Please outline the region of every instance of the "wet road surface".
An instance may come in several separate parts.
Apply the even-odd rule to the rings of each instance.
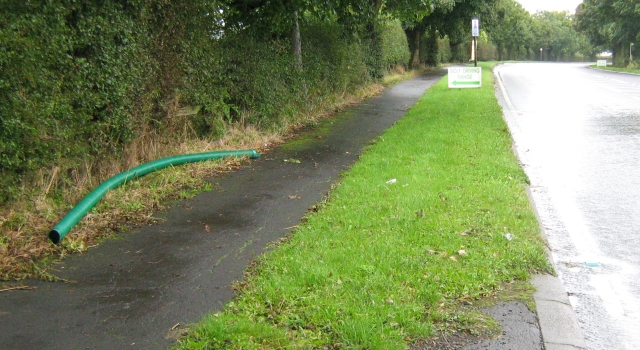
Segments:
[[[506,116],[515,141],[517,151],[531,180],[533,194],[558,272],[568,292],[589,349],[637,349],[640,343],[640,77],[587,69],[584,64],[519,63],[502,65],[496,70],[509,99]]]
[[[197,196],[155,216],[164,218],[163,223],[138,229],[121,235],[81,255],[68,258],[55,267],[54,275],[75,282],[67,284],[29,280],[22,282],[35,290],[0,293],[0,349],[166,349],[189,323],[197,322],[208,313],[222,308],[233,296],[232,283],[241,279],[248,264],[271,243],[288,234],[293,226],[297,225],[310,207],[322,200],[340,174],[355,162],[364,146],[402,117],[426,90],[444,75],[446,71],[436,71],[391,87],[379,96],[347,109],[325,123],[322,128],[310,132],[221,179],[212,179],[217,190]]]

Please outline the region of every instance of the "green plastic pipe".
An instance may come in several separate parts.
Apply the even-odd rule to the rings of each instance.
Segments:
[[[58,244],[66,235],[86,214],[90,210],[111,190],[128,181],[167,167],[172,166],[201,161],[231,157],[242,157],[259,158],[260,156],[256,150],[238,150],[232,151],[210,152],[175,156],[161,159],[140,165],[112,177],[104,182],[90,193],[73,208],[49,233],[49,238],[53,243]]]

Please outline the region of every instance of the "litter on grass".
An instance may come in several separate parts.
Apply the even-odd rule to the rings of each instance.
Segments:
[[[393,178],[395,179],[391,179],[386,182],[388,184],[393,184],[397,182],[397,179]]]

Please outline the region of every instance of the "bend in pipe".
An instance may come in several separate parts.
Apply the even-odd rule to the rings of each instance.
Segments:
[[[204,153],[182,155],[165,158],[140,165],[112,177],[104,182],[91,192],[76,205],[49,233],[49,237],[53,243],[58,244],[66,235],[82,218],[90,210],[111,190],[126,182],[167,167],[189,163],[231,157],[249,157],[254,159],[260,157],[256,150],[241,150],[237,151],[208,152]]]

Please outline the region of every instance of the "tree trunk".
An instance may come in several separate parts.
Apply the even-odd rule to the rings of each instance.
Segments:
[[[303,70],[302,60],[301,45],[301,41],[298,11],[294,11],[293,16],[293,24],[291,30],[292,51],[295,58],[296,67],[299,71]]]
[[[465,47],[462,43],[458,42],[450,42],[451,56],[450,62],[463,63],[467,61],[468,61],[467,55]]]
[[[432,26],[429,30],[429,34],[427,40],[427,53],[425,63],[429,66],[434,67],[438,67],[438,61],[439,51],[437,37],[437,30]]]
[[[374,16],[371,19],[371,21],[368,26],[368,31],[369,29],[370,33],[375,33],[371,35],[375,37],[377,31],[378,17],[380,10],[382,6],[382,0],[374,0],[373,8],[373,12]]]
[[[381,8],[382,4],[382,0],[375,0],[374,8],[376,16],[378,14]]]
[[[629,57],[629,44],[618,44],[614,46],[613,55],[613,65],[617,67],[626,67]]]
[[[406,29],[405,32],[407,36],[409,44],[410,52],[410,61],[408,65],[410,69],[415,69],[419,68],[420,64],[420,42],[423,34],[423,30],[419,26],[414,28]]]

